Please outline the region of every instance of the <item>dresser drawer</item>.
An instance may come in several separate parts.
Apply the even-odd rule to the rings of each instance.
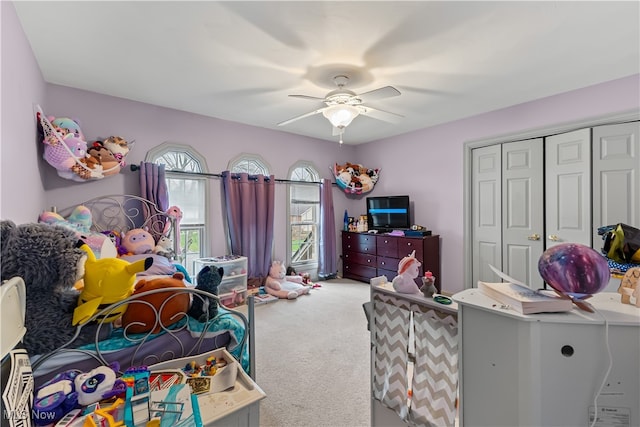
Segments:
[[[377,268],[380,270],[386,270],[395,272],[394,275],[397,274],[398,265],[400,260],[396,258],[380,257],[379,255],[377,258]]]
[[[397,257],[401,259],[411,254],[415,249],[415,257],[419,260],[423,259],[423,239],[403,238],[399,238],[397,242],[398,247],[397,250]]]
[[[343,251],[350,251],[368,253],[375,255],[376,253],[376,242],[375,238],[376,236],[364,233],[343,233]]]
[[[398,250],[398,239],[394,237],[384,236],[376,236],[376,245],[377,243],[376,255],[386,257],[397,258]]]
[[[376,256],[364,253],[352,252],[347,252],[345,255],[345,263],[362,265],[369,266],[376,268],[377,266],[377,260]]]
[[[377,270],[374,265],[368,266],[357,264],[345,264],[343,268],[343,276],[349,278],[354,278],[357,280],[362,280],[366,281],[377,276]]]

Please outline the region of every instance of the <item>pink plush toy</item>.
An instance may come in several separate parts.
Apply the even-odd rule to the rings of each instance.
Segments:
[[[154,238],[148,231],[140,228],[136,228],[126,232],[122,237],[121,244],[129,254],[148,254],[152,253],[156,245]]]
[[[179,207],[174,205],[168,208],[166,212],[167,216],[175,219],[175,228],[173,236],[180,236],[180,223],[183,217],[183,213]],[[170,223],[167,223],[163,232],[164,235],[168,235],[170,227]],[[176,249],[180,252],[181,251],[180,246],[180,242],[178,238],[178,244]]]
[[[265,292],[282,299],[295,299],[300,295],[309,294],[310,287],[304,285],[302,276],[286,276],[286,268],[281,261],[273,261],[267,278],[265,284]]]

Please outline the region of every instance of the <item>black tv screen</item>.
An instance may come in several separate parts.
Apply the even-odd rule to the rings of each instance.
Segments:
[[[406,229],[410,229],[410,201],[409,196],[387,196],[369,197],[366,199],[368,230],[385,230]]]

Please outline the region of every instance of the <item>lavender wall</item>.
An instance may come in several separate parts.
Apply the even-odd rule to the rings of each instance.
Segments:
[[[1,128],[0,133],[0,219],[11,219],[17,223],[30,222],[41,207],[45,192],[42,183],[39,164],[39,159],[42,152],[36,142],[36,134],[34,104],[43,101],[45,94],[45,84],[30,47],[15,12],[13,3],[2,1],[0,7],[1,31],[0,35],[2,55],[0,73],[0,81],[2,97],[0,111]]]
[[[441,279],[446,291],[455,292],[463,289],[464,262],[463,181],[464,176],[463,151],[465,142],[532,130],[640,108],[640,74],[628,77],[449,123],[414,132],[397,137],[378,141],[358,147],[357,156],[360,162],[373,166],[382,166],[381,177],[372,194],[376,195],[397,194],[409,194],[413,202],[415,223],[426,226],[441,236]]]
[[[116,134],[137,141],[129,157],[129,163],[139,163],[150,148],[166,141],[189,144],[206,157],[210,172],[217,173],[227,168],[228,161],[241,153],[257,153],[265,158],[277,178],[286,178],[290,166],[299,160],[311,160],[324,177],[330,177],[329,166],[336,162],[352,162],[382,168],[381,177],[372,195],[409,194],[414,202],[415,223],[425,225],[442,236],[442,281],[445,291],[454,292],[463,289],[463,148],[466,141],[513,133],[606,114],[640,108],[640,75],[633,76],[411,133],[354,147],[257,128],[44,83],[11,3],[1,1],[2,25],[2,116],[0,218],[23,222],[34,221],[41,210],[56,206],[68,206],[94,196],[121,193],[138,193],[138,174],[127,170],[116,176],[88,183],[77,183],[59,178],[43,160],[41,143],[36,140],[33,104],[41,104],[46,114],[77,116],[88,139]],[[211,216],[213,227],[211,238],[211,255],[226,252],[220,206],[220,182],[214,178],[211,182],[212,199]],[[285,185],[278,185],[275,257],[285,258],[286,193]],[[353,216],[364,212],[364,198],[349,198],[335,189],[336,224],[340,227],[344,208]]]

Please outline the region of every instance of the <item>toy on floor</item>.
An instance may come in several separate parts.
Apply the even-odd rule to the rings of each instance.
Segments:
[[[415,282],[415,279],[418,277],[421,264],[415,257],[415,250],[410,255],[403,258],[399,263],[398,270],[398,274],[392,281],[393,288],[399,293],[412,294],[422,294],[421,290]]]
[[[310,287],[303,284],[303,278],[295,275],[291,276],[286,276],[286,268],[281,261],[273,261],[265,282],[265,288],[266,292],[279,298],[284,299],[294,299],[301,295],[309,294]]]

